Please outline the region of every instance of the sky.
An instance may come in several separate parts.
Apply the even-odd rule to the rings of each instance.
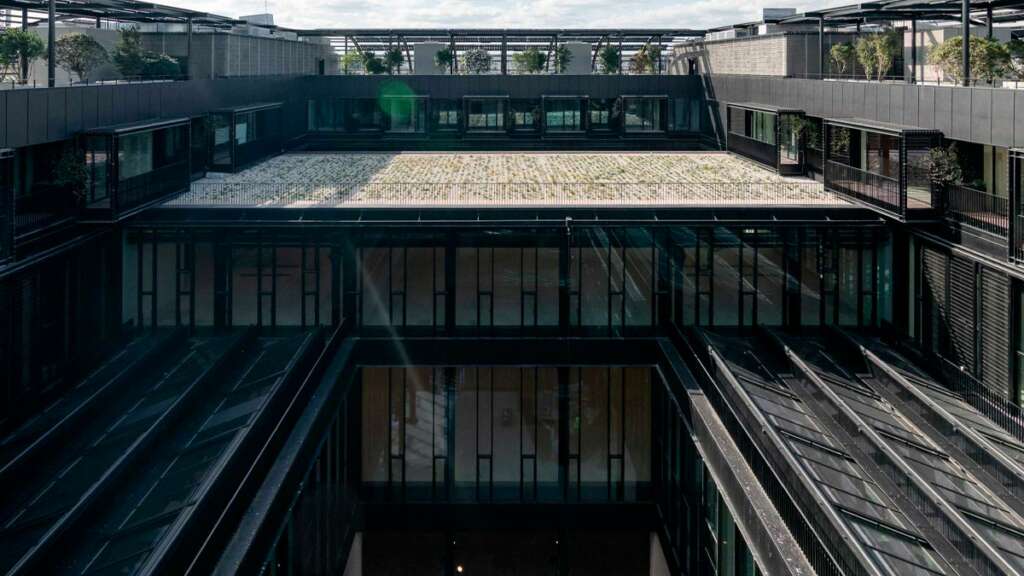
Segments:
[[[448,28],[583,28],[622,28],[641,27],[664,28],[707,28],[759,19],[762,7],[793,7],[802,10],[852,3],[853,0],[784,1],[774,0],[481,0],[158,0],[158,3],[234,17],[268,11],[274,14],[276,25],[297,28],[401,28],[415,27]]]

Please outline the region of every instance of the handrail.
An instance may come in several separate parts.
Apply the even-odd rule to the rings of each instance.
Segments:
[[[897,179],[867,171],[832,160],[827,160],[825,164],[825,186],[829,189],[853,198],[876,206],[901,216],[905,216],[906,206],[906,198]]]
[[[266,536],[265,531],[272,521],[270,515],[272,506],[279,504],[280,491],[274,491],[269,498],[263,494],[263,486],[280,466],[279,452],[294,432],[293,427],[302,416],[307,407],[307,403],[314,393],[350,329],[350,320],[343,320],[332,333],[300,384],[295,390],[288,404],[252,460],[252,464],[238,482],[238,487],[224,505],[225,512],[219,517],[184,573],[191,574],[208,574],[214,572],[218,562],[233,564],[238,567],[254,553],[254,543],[258,537]],[[246,518],[253,518],[252,514],[238,518],[229,518],[227,511],[233,510],[240,511],[238,506],[250,501],[249,510],[258,508],[266,512],[255,516],[255,526],[245,527]],[[229,533],[239,526],[233,539]]]
[[[325,184],[246,182],[195,182],[189,190],[162,205],[169,208],[232,208],[243,207],[264,208],[311,207],[352,208],[405,207],[548,207],[703,206],[737,205],[838,207],[850,205],[819,182],[805,181],[749,182],[446,182],[376,182],[356,181]]]
[[[955,185],[946,189],[945,205],[947,217],[953,220],[1005,237],[1008,233],[1009,221],[1009,199],[963,185]]]

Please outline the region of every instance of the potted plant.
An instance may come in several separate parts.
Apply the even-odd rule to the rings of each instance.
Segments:
[[[661,55],[659,47],[648,44],[643,44],[632,57],[632,63],[633,71],[640,74],[647,73],[651,73],[655,72]]]
[[[401,67],[404,61],[403,53],[399,47],[392,47],[385,52],[383,58],[383,64],[385,69],[388,74],[400,73]]]
[[[611,46],[604,46],[598,53],[598,58],[600,62],[602,71],[606,74],[618,74],[621,70],[621,52],[617,47]]]
[[[543,70],[547,60],[547,55],[539,50],[537,47],[530,47],[525,50],[514,54],[512,58],[518,69],[526,73],[538,73]]]
[[[362,68],[363,60],[363,55],[356,51],[348,52],[342,56],[340,64],[342,73],[346,75],[353,74]]]
[[[376,56],[375,52],[369,51],[361,52],[362,56],[362,64],[365,71],[369,74],[381,74],[387,71],[387,67],[380,57]]]
[[[455,59],[453,51],[449,48],[446,47],[437,51],[434,56],[434,64],[440,69],[446,70],[450,73],[452,72]]]
[[[491,58],[490,54],[487,50],[480,48],[475,48],[466,51],[463,55],[463,65],[466,71],[471,74],[483,74],[489,72],[491,65]]]
[[[571,50],[566,45],[558,45],[553,52],[553,63],[556,73],[565,73],[568,69],[573,57]]]
[[[840,76],[845,76],[849,67],[853,60],[855,55],[855,50],[853,44],[848,42],[842,42],[833,45],[830,49],[830,59],[833,67]]]
[[[860,64],[867,80],[871,80],[874,76],[876,63],[874,42],[873,35],[859,37],[854,46],[855,51],[858,63]]]
[[[941,206],[933,200],[941,200],[946,198],[949,189],[960,184],[963,178],[963,173],[955,144],[951,144],[948,148],[936,147],[929,150],[926,160],[926,165],[930,182],[932,187],[933,206]]]

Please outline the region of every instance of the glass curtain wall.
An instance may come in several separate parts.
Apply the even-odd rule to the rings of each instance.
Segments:
[[[224,325],[277,324],[311,324],[312,310],[320,310],[319,323],[330,322],[333,293],[340,308],[342,291],[356,327],[368,334],[380,333],[490,335],[530,333],[642,334],[671,319],[683,325],[722,326],[839,324],[853,326],[876,326],[892,317],[891,238],[885,228],[741,228],[700,226],[663,230],[644,228],[577,228],[567,245],[559,233],[540,230],[519,235],[424,233],[402,237],[371,235],[354,237],[350,260],[340,239],[228,236],[215,241],[210,232],[135,231],[127,236],[125,267],[125,316],[150,325],[207,325],[214,323],[214,300],[219,299],[226,311],[218,317]],[[194,321],[186,302],[195,307]]]
[[[426,133],[427,127],[427,99],[423,97],[388,97],[382,99],[381,104],[387,116],[387,129],[388,133],[409,134]]]
[[[539,131],[542,123],[542,113],[540,101],[533,99],[525,100],[511,100],[511,114],[512,130],[517,133],[535,133]]]
[[[623,98],[624,132],[629,133],[652,133],[665,131],[667,99],[662,97],[641,97],[632,96]]]
[[[506,128],[506,115],[509,103],[507,98],[497,97],[493,98],[465,98],[466,118],[466,131],[485,133],[504,132]]]
[[[632,502],[648,499],[651,467],[651,368],[643,367],[474,366],[470,367],[363,367],[361,379],[363,406],[361,429],[363,441],[362,482],[371,499],[402,499],[414,501]],[[560,455],[560,445],[566,445],[568,452]]]
[[[588,108],[586,99],[580,98],[553,98],[549,97],[544,99],[544,127],[546,133],[572,133],[584,131],[585,112]]]

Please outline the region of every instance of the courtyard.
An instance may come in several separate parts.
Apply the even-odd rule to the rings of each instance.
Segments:
[[[233,174],[212,174],[192,184],[191,189],[166,203],[170,207],[317,207],[456,206],[460,207],[541,206],[651,206],[792,205],[831,206],[847,204],[815,182],[807,179],[784,178],[743,159],[724,153],[654,153],[650,152],[578,153],[292,153],[278,156]]]

